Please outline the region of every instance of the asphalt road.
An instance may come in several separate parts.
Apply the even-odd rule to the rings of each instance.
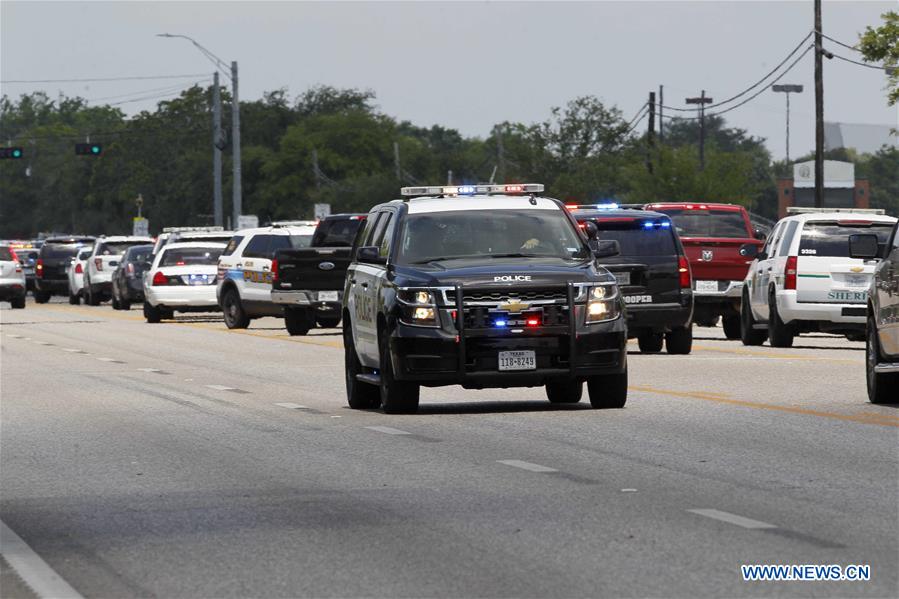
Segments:
[[[30,302],[26,310],[0,312],[0,519],[81,595],[89,597],[511,597],[898,596],[899,583],[899,405],[874,406],[865,399],[863,344],[831,336],[802,336],[793,349],[749,348],[724,339],[720,329],[698,328],[692,356],[629,355],[631,390],[626,409],[609,411],[549,405],[542,389],[467,391],[457,387],[423,390],[420,414],[403,416],[347,409],[344,396],[342,343],[338,330],[318,330],[304,338],[290,338],[275,319],[256,320],[247,331],[229,332],[217,317],[179,317],[177,323],[145,324],[139,312]],[[742,564],[870,564],[870,582],[743,582]],[[3,564],[5,597],[30,594]]]

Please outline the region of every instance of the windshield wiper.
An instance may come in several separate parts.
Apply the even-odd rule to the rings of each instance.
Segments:
[[[428,264],[430,263],[444,261],[460,259],[466,259],[478,257],[477,255],[460,255],[458,256],[436,257],[410,262],[409,264],[417,265],[422,264]]]
[[[514,252],[515,253],[493,254],[489,254],[485,256],[495,258],[503,258],[526,257],[554,257],[552,256],[530,253]]]

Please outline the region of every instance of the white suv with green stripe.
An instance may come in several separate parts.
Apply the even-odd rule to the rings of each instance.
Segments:
[[[820,332],[845,335],[851,340],[865,340],[867,292],[877,261],[850,258],[849,237],[858,234],[876,234],[881,245],[885,247],[896,218],[884,215],[882,210],[836,209],[832,211],[810,212],[805,208],[801,213],[785,217],[778,222],[761,251],[751,265],[744,283],[741,320],[741,335],[744,345],[761,345],[767,338],[774,347],[790,347],[796,335],[809,332]]]

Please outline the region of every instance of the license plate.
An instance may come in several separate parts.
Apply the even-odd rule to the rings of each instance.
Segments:
[[[850,275],[846,275],[846,285],[850,287],[867,287],[869,282],[868,276]]]
[[[705,292],[718,292],[718,281],[712,280],[713,281],[705,280],[696,280],[696,291]]]
[[[335,302],[339,300],[338,293],[337,291],[320,291],[318,294],[318,300],[326,302]]]
[[[189,275],[188,280],[188,285],[205,285],[210,283],[210,275]]]
[[[630,272],[615,272],[614,275],[616,279],[618,285],[621,286],[630,285]]]
[[[502,371],[527,370],[532,370],[536,369],[536,359],[534,351],[509,351],[505,352],[499,352],[498,356],[499,370]]]

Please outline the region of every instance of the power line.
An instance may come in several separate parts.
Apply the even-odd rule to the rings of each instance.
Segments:
[[[858,52],[862,52],[858,47],[852,46],[834,38],[827,35],[819,32],[815,29],[814,33],[819,33],[824,38],[839,45],[851,50]]]
[[[15,83],[25,84],[38,83],[66,83],[89,82],[123,81],[136,80],[173,79],[202,77],[208,75],[208,73],[200,73],[196,74],[170,75],[146,76],[111,77],[107,78],[85,78],[63,79],[25,80],[0,80],[0,83],[8,84]]]
[[[628,135],[638,127],[647,115],[649,110],[649,103],[647,102],[634,118],[628,125],[629,128],[625,131],[622,137],[626,137]]]
[[[877,70],[888,71],[892,71],[894,67],[887,67],[853,60],[830,52],[830,54],[834,57],[849,63],[868,68]]]
[[[188,85],[192,86],[209,80],[210,78],[199,80],[187,84],[181,83],[174,85],[170,85],[163,87],[136,91],[128,93],[102,97],[85,99],[86,102],[97,102],[107,100],[113,100],[135,96],[140,94],[159,93],[163,93],[177,90],[184,89],[184,85]]]
[[[166,93],[156,94],[139,97],[106,104],[108,106],[116,106],[124,104],[155,99],[160,99],[181,94],[185,90],[182,88],[170,91]]]

